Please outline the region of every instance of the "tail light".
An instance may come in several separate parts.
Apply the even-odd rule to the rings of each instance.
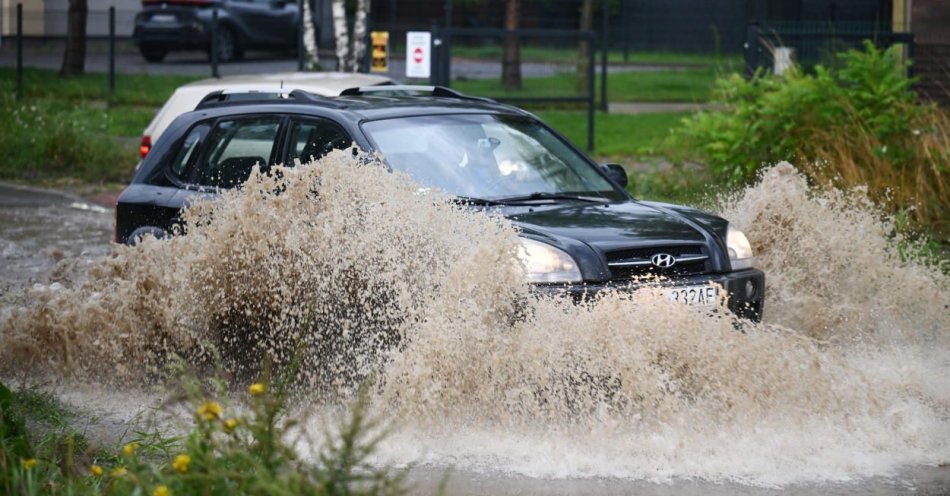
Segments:
[[[152,146],[151,140],[150,136],[143,136],[141,140],[139,149],[140,157],[144,159],[149,152]]]

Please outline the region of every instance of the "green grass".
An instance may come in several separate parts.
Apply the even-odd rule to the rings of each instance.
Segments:
[[[689,159],[688,153],[678,148],[671,138],[671,133],[689,113],[659,113],[635,115],[598,113],[596,117],[594,159],[600,163],[619,163],[630,168],[628,191],[637,198],[699,206],[706,204],[710,196],[721,190],[709,185],[716,183],[708,170],[702,167],[677,165],[677,162]],[[550,125],[583,148],[586,143],[586,113],[575,111],[541,111],[536,114]],[[662,159],[656,157],[674,158],[674,165]]]
[[[17,102],[13,97],[16,83],[15,70],[0,67],[0,111],[5,117],[0,123],[0,153],[5,158],[0,163],[0,179],[13,180],[44,184],[76,181],[95,184],[128,182],[138,158],[137,141],[157,110],[177,87],[197,78],[180,76],[116,75],[116,93],[109,93],[107,75],[90,74],[62,79],[54,70],[24,69],[23,98]]]
[[[705,53],[690,53],[655,51],[640,51],[630,50],[625,61],[622,50],[613,49],[608,52],[608,62],[612,64],[624,63],[654,65],[716,66],[722,63],[729,64],[741,64],[741,55],[735,54],[729,54],[717,56]],[[521,51],[522,60],[528,62],[570,62],[576,60],[578,52],[576,46],[568,47],[557,47],[535,46],[527,44],[522,46]],[[452,44],[452,56],[465,59],[494,60],[500,60],[502,55],[502,45],[498,43],[468,46],[459,41]],[[596,61],[600,64],[601,54],[598,50],[595,54]]]
[[[663,155],[670,151],[667,140],[672,130],[688,114],[678,113],[660,113],[633,115],[623,114],[607,114],[600,112],[596,114],[595,135],[595,152],[598,157],[639,157]],[[540,111],[536,114],[548,124],[582,147],[586,144],[587,128],[586,113],[575,111]]]
[[[722,71],[718,69],[708,68],[675,69],[646,72],[631,72],[608,74],[608,100],[614,102],[705,102],[711,98],[716,78]],[[454,88],[469,94],[499,98],[579,96],[577,76],[571,72],[552,76],[524,78],[522,90],[504,90],[499,80],[458,80],[452,83]],[[599,81],[595,86],[597,99],[601,98]]]
[[[28,98],[54,99],[75,102],[108,102],[114,106],[145,106],[160,107],[177,87],[200,78],[190,76],[138,75],[116,74],[116,91],[113,96],[108,89],[108,77],[104,74],[87,74],[76,77],[61,78],[55,71],[39,69],[25,68],[23,78],[24,96]],[[12,95],[16,85],[15,70],[10,68],[0,68],[0,93]]]

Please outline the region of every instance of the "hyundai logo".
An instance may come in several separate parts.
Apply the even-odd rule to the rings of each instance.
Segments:
[[[664,253],[658,253],[651,256],[651,261],[656,267],[663,268],[667,268],[671,267],[676,263],[676,259],[672,255]]]

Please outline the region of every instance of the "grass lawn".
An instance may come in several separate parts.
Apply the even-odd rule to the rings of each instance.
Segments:
[[[628,63],[632,64],[655,65],[718,66],[722,64],[739,66],[742,62],[742,54],[729,54],[717,55],[705,53],[690,53],[655,51],[643,51],[629,50],[626,60],[622,50],[613,49],[608,52],[608,62],[612,64]],[[521,47],[521,56],[523,61],[530,62],[562,62],[576,60],[578,52],[576,46],[565,47],[536,46],[527,43]],[[482,44],[474,46],[467,46],[461,42],[453,42],[451,56],[466,59],[493,60],[501,60],[502,54],[502,43]],[[596,62],[600,64],[601,56],[599,50],[595,55]],[[398,52],[394,50],[393,53],[404,53],[404,48]]]
[[[635,115],[619,114],[607,114],[598,112],[596,117],[595,128],[595,157],[638,157],[662,155],[671,150],[667,141],[672,129],[688,114],[678,113],[659,113]],[[535,113],[551,126],[583,148],[586,144],[587,128],[586,113],[575,111],[540,111]]]
[[[674,158],[674,160],[686,160],[690,158],[684,151],[678,149],[670,137],[673,130],[689,113],[659,113],[635,115],[598,113],[596,118],[594,159],[600,163],[614,162],[627,166],[630,171],[628,190],[637,198],[701,206],[708,202],[709,197],[721,190],[709,185],[715,182],[706,168],[697,166],[684,166],[676,165],[658,157]],[[583,148],[586,141],[586,113],[575,111],[542,111],[535,113],[551,126]]]
[[[674,69],[648,72],[634,72],[614,73],[608,75],[608,101],[619,102],[643,101],[648,102],[702,102],[710,99],[716,78],[723,71],[708,67],[706,68]],[[523,78],[523,89],[514,91],[502,89],[500,80],[460,80],[453,82],[453,87],[463,92],[475,95],[503,98],[508,97],[550,97],[583,95],[578,90],[578,79],[573,72],[551,76]],[[595,87],[598,101],[600,97],[600,86],[598,81]]]
[[[29,98],[54,99],[75,102],[88,102],[92,101],[107,102],[115,106],[143,106],[160,107],[177,87],[189,82],[203,78],[190,76],[152,75],[138,75],[116,74],[116,93],[111,96],[108,90],[108,76],[104,74],[87,74],[77,77],[61,78],[56,71],[40,69],[24,68],[24,97]],[[0,68],[0,93],[13,95],[16,83],[16,73],[14,68]]]
[[[0,179],[15,180],[43,184],[60,184],[64,181],[100,184],[127,182],[137,161],[137,140],[158,109],[177,87],[198,78],[178,76],[116,75],[116,94],[109,93],[107,75],[91,74],[63,79],[53,70],[24,69],[24,98],[18,101],[13,98],[16,81],[15,69],[0,68],[0,111],[5,117],[0,123],[0,153],[5,158],[0,163]]]

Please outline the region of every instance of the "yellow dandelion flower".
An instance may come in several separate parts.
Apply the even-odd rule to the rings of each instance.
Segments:
[[[124,456],[130,457],[135,454],[139,446],[137,443],[132,442],[124,445],[122,451]]]
[[[90,468],[90,474],[96,477],[98,477],[102,476],[103,472],[103,468],[101,466],[93,464]]]
[[[255,383],[250,385],[248,389],[249,393],[253,396],[262,395],[266,390],[266,386],[261,383]]]
[[[172,494],[171,493],[167,486],[163,485],[158,485],[155,489],[152,494],[152,496],[169,496]]]
[[[126,468],[122,467],[118,467],[114,469],[109,473],[109,476],[115,478],[119,478],[124,476],[128,473]]]
[[[37,463],[37,460],[34,458],[31,458],[27,459],[23,459],[21,462],[22,466],[25,470],[29,470],[33,468]]]
[[[230,433],[239,425],[239,421],[236,419],[231,418],[224,421],[224,428],[225,432]]]
[[[177,456],[173,461],[172,466],[174,470],[180,473],[185,473],[188,471],[191,460],[190,455],[182,454]]]
[[[222,412],[222,408],[220,404],[214,401],[208,401],[199,406],[197,410],[198,417],[205,419],[203,420],[211,421],[219,418]]]

